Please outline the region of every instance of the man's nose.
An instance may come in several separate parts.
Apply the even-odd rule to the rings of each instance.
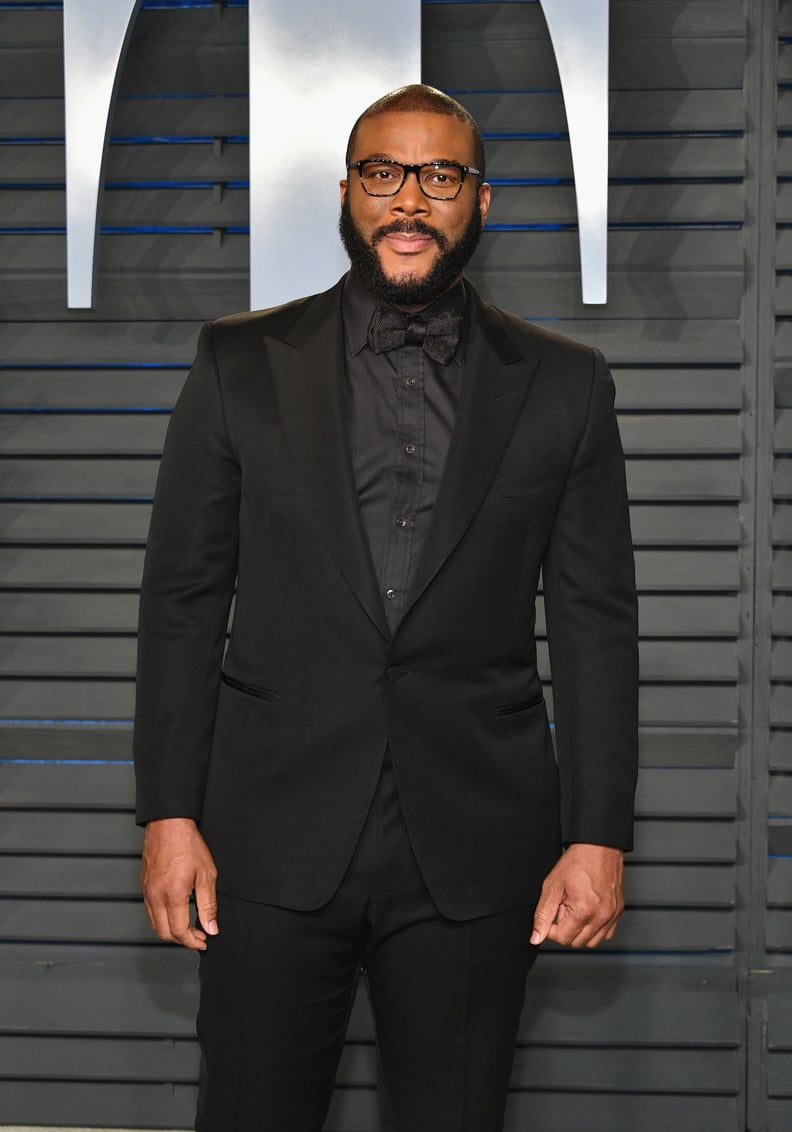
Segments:
[[[430,212],[429,200],[422,192],[416,171],[410,171],[406,175],[404,180],[398,191],[392,198],[391,210],[397,212],[411,215],[419,212],[426,213]]]

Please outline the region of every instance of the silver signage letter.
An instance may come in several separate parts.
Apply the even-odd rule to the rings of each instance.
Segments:
[[[607,301],[607,233],[609,0],[541,0],[558,66],[569,131],[577,203],[583,303],[602,304]]]
[[[339,209],[338,181],[344,175],[343,158],[349,129],[361,111],[384,92],[420,80],[421,45],[420,4],[413,0],[393,0],[386,10],[368,0],[250,0],[250,241],[251,307],[267,307],[330,285],[346,269],[346,260],[336,234]]]
[[[103,172],[112,107],[127,43],[141,0],[64,0],[64,52],[68,307],[87,308],[92,307],[94,278]]]

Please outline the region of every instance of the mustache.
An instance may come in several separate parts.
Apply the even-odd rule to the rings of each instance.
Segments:
[[[398,233],[408,235],[420,234],[433,238],[442,252],[448,248],[448,241],[442,232],[430,226],[418,218],[412,219],[397,220],[388,225],[376,228],[371,237],[371,246],[373,247],[384,238],[389,235]]]

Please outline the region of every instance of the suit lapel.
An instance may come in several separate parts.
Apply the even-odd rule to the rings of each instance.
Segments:
[[[345,367],[341,310],[341,283],[330,291],[318,296],[282,338],[266,337],[265,342],[278,404],[288,443],[300,479],[334,557],[356,597],[384,637],[391,638],[361,516],[346,432],[343,398],[343,384]]]
[[[459,407],[432,522],[406,600],[404,617],[440,569],[465,532],[497,472],[530,386],[538,363],[536,359],[524,358],[507,331],[502,317],[496,309],[483,304],[471,286],[466,284],[471,295],[471,326]]]

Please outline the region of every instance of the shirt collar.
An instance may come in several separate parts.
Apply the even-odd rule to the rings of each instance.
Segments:
[[[368,327],[375,309],[379,306],[390,306],[377,297],[365,284],[356,269],[351,267],[344,282],[342,306],[345,336],[349,354],[354,358],[367,346]],[[441,295],[422,311],[418,312],[422,318],[427,319],[449,312],[460,314],[467,320],[468,301],[464,281],[461,277],[456,284]]]

